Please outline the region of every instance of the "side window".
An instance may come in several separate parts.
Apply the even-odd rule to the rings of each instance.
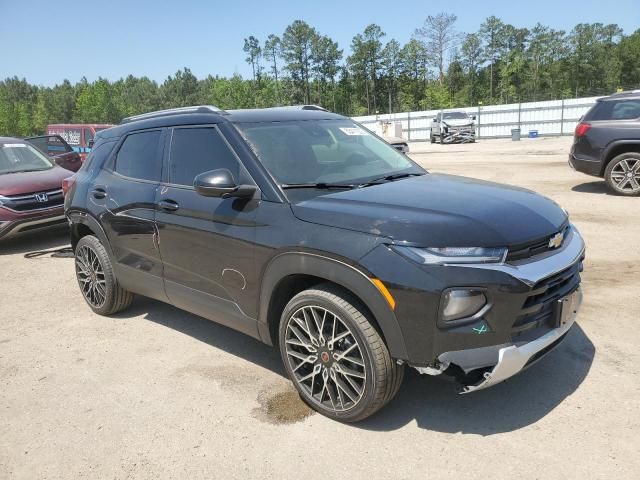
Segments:
[[[81,130],[73,128],[64,128],[66,129],[62,132],[60,134],[66,142],[73,146],[79,146],[81,138]]]
[[[612,119],[633,119],[640,118],[640,100],[626,100],[628,101],[617,102],[614,106],[612,112]]]
[[[162,166],[162,158],[159,151],[159,143],[161,135],[161,131],[157,130],[129,134],[119,149],[116,159],[115,171],[119,174],[133,178],[154,181],[160,181]]]
[[[89,146],[89,142],[94,139],[94,135],[92,131],[88,128],[84,128],[84,146],[87,147]]]
[[[201,128],[176,128],[173,132],[170,151],[169,182],[178,185],[192,186],[196,176],[204,172],[217,169],[228,169],[232,174],[235,180],[239,183],[240,167],[238,161],[216,129],[209,127]]]

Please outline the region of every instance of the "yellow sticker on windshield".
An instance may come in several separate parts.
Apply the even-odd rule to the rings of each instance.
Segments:
[[[347,135],[352,136],[364,136],[369,134],[364,130],[360,128],[356,127],[340,127],[340,130]]]

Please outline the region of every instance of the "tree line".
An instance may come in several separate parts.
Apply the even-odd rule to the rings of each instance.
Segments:
[[[271,34],[262,40],[252,35],[244,39],[243,51],[251,71],[251,78],[212,76],[200,80],[186,67],[160,83],[131,75],[113,82],[101,77],[91,83],[84,78],[74,85],[68,79],[53,87],[36,86],[16,77],[0,80],[0,135],[27,135],[43,132],[48,123],[117,123],[126,116],[158,109],[199,104],[212,104],[224,109],[249,108],[296,104],[316,104],[349,116],[565,98],[613,93],[620,88],[640,87],[640,29],[627,36],[616,24],[580,23],[568,32],[537,24],[530,28],[515,27],[492,15],[484,21],[476,33],[462,33],[456,29],[456,15],[440,13],[428,16],[405,44],[387,36],[380,25],[372,24],[353,37],[347,52],[330,38],[302,20],[293,21],[281,35]]]

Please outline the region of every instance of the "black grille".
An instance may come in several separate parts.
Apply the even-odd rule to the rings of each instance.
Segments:
[[[3,206],[12,210],[21,212],[35,210],[57,207],[63,205],[64,201],[64,197],[61,189],[51,191],[37,192],[29,194],[4,197],[2,201]],[[40,200],[36,198],[40,196]]]
[[[581,282],[580,273],[583,268],[582,263],[583,257],[581,259],[568,268],[537,283],[533,288],[523,305],[521,315],[517,317],[513,325],[512,333],[517,336],[532,329],[544,326],[553,327],[556,321],[557,309],[557,301],[575,291]]]
[[[553,234],[537,240],[513,246],[509,248],[506,260],[511,261],[526,259],[555,249],[554,247],[549,247],[549,241],[557,234]],[[567,226],[560,230],[563,232],[566,240],[569,227]]]

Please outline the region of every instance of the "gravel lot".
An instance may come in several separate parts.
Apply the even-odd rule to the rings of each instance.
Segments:
[[[240,334],[158,302],[138,297],[130,310],[113,318],[99,318],[86,306],[78,291],[70,258],[23,258],[26,252],[66,245],[66,232],[57,231],[0,243],[0,478],[340,478],[557,478],[637,478],[640,471],[640,247],[640,198],[622,198],[608,194],[602,181],[571,171],[566,162],[570,138],[483,142],[471,145],[412,144],[413,157],[432,171],[458,174],[527,187],[553,198],[567,209],[585,237],[588,249],[583,279],[585,302],[577,323],[562,346],[526,372],[495,388],[459,397],[453,383],[409,371],[398,397],[380,414],[354,427],[340,424],[306,410],[285,378],[278,352]]]

